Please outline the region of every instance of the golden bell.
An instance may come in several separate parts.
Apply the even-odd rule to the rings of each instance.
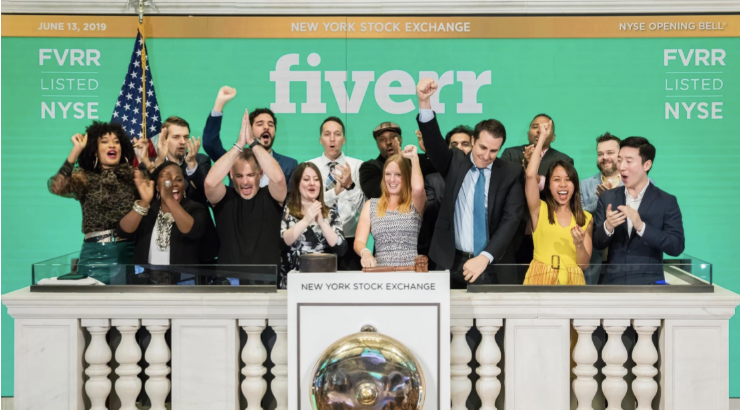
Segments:
[[[388,336],[376,332],[374,327],[365,325],[361,332],[349,335],[333,343],[322,355],[317,362],[312,373],[312,386],[309,390],[310,400],[314,410],[348,410],[352,409],[393,410],[421,410],[424,403],[425,382],[422,370],[414,355],[400,342]]]

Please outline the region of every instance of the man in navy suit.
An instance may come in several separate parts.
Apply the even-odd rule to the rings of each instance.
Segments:
[[[593,242],[595,248],[601,250],[608,247],[607,265],[602,284],[650,284],[663,283],[663,253],[676,257],[684,251],[685,242],[681,211],[675,197],[663,191],[650,182],[648,175],[655,159],[656,149],[648,140],[642,137],[630,137],[620,142],[618,166],[623,186],[603,192],[598,201],[595,219]]]
[[[273,112],[266,108],[260,108],[250,113],[249,117],[252,134],[275,159],[278,163],[283,172],[287,185],[290,186],[290,180],[293,172],[297,166],[297,161],[292,158],[279,154],[272,149],[275,140],[277,120]],[[203,132],[202,141],[204,149],[210,158],[215,162],[228,151],[223,147],[220,137],[220,132],[223,115],[223,107],[236,96],[236,89],[224,85],[219,91],[213,109],[208,118]],[[260,181],[260,188],[268,185],[269,180],[265,173]]]
[[[450,149],[442,136],[434,113],[431,108],[430,98],[438,89],[436,82],[430,79],[422,79],[417,86],[420,113],[417,121],[429,159],[445,180],[445,188],[429,254],[439,268],[451,270],[450,286],[454,289],[465,289],[468,283],[477,284],[516,284],[516,266],[504,266],[514,262],[514,250],[512,240],[520,224],[526,206],[523,188],[521,184],[523,170],[520,164],[495,159],[506,139],[505,127],[499,121],[492,119],[482,121],[475,126],[472,141],[474,146],[468,155],[459,149]]]

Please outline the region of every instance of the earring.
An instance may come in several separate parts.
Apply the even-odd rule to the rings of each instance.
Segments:
[[[126,161],[126,164],[130,163],[129,162],[128,158],[126,157],[124,157]]]
[[[95,162],[94,163],[94,167],[93,167],[94,169],[97,168],[98,162],[98,155],[96,154]]]
[[[156,194],[156,199],[160,200],[158,199],[160,199],[160,194],[158,191]]]

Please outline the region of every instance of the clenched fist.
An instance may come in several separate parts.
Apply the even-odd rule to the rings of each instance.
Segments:
[[[417,86],[417,95],[419,102],[419,109],[431,109],[430,97],[436,92],[438,87],[437,83],[434,80],[427,78],[420,80]]]

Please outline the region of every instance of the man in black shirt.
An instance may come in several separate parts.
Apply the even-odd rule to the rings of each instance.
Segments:
[[[388,157],[401,152],[400,146],[402,142],[401,130],[399,125],[391,122],[383,122],[373,130],[373,135],[380,153],[377,158],[366,161],[360,166],[360,186],[367,199],[376,198],[380,198],[381,194],[381,183],[383,179],[383,168]],[[425,154],[418,154],[422,173],[425,176],[436,172],[435,168],[427,158]]]
[[[259,264],[280,265],[280,228],[283,204],[286,198],[287,188],[284,175],[278,163],[251,133],[249,118],[249,113],[245,111],[238,140],[213,166],[205,181],[205,189],[206,195],[213,208],[220,245],[218,264]],[[266,188],[260,188],[260,179],[263,174],[270,180]],[[223,182],[228,173],[231,178],[234,188],[227,188]]]

